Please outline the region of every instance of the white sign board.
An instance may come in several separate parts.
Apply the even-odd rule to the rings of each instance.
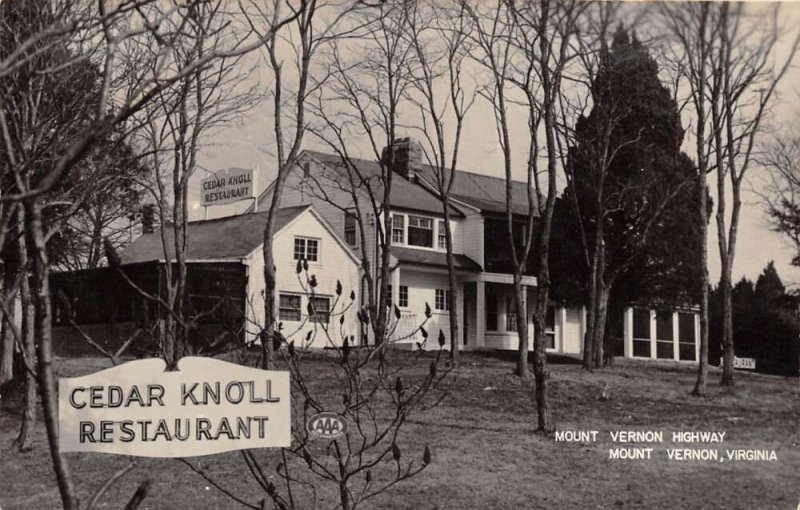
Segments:
[[[756,361],[752,358],[744,358],[734,357],[734,362],[733,364],[734,368],[744,369],[755,370],[756,366]]]
[[[201,181],[201,205],[208,206],[228,204],[254,197],[253,169],[230,168],[230,169],[217,172],[212,176],[207,177]]]
[[[65,452],[88,451],[151,457],[183,457],[212,454],[247,448],[289,447],[291,440],[290,393],[289,372],[260,370],[210,358],[186,357],[179,361],[179,371],[165,372],[165,361],[156,358],[133,361],[86,376],[59,380],[59,436],[60,450]]]

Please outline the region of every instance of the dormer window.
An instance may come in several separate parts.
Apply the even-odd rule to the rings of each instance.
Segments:
[[[433,248],[433,220],[430,218],[408,215],[408,244],[412,246],[428,247]]]
[[[446,249],[446,235],[445,222],[442,220],[438,220],[438,248],[442,249]]]
[[[353,214],[349,212],[345,212],[344,219],[344,232],[345,242],[351,247],[357,247],[357,237],[356,218]]]
[[[404,229],[404,216],[402,215],[396,214],[392,216],[392,243],[399,244],[404,244],[405,240]]]

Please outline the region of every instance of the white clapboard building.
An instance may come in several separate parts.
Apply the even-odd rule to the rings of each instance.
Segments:
[[[356,292],[360,281],[360,270],[358,258],[310,204],[281,208],[277,214],[273,244],[273,255],[276,268],[279,316],[285,335],[300,345],[320,348],[341,345],[343,335],[359,337],[359,325],[356,315],[359,303],[351,298],[351,292]],[[264,327],[264,276],[263,235],[267,212],[257,212],[237,215],[216,219],[190,222],[188,226],[186,260],[191,265],[202,264],[206,267],[227,264],[241,264],[245,275],[244,297],[236,300],[244,307],[246,340],[256,340],[255,336]],[[165,260],[162,235],[157,229],[136,239],[122,254],[122,262],[128,266]],[[307,261],[307,270],[298,274],[296,270],[299,259]],[[307,275],[315,275],[316,287],[309,286]],[[167,237],[170,253],[174,253],[171,231]],[[341,286],[341,293],[337,295],[337,281]]]
[[[458,282],[457,303],[449,300],[443,211],[436,191],[433,168],[421,163],[421,149],[412,139],[401,139],[394,143],[399,170],[392,180],[390,198],[391,236],[391,300],[400,310],[401,318],[394,333],[398,345],[414,348],[423,340],[414,330],[423,321],[426,302],[433,312],[425,327],[436,336],[441,329],[449,340],[449,312],[456,308],[460,324],[459,349],[518,349],[511,268],[507,236],[505,181],[495,177],[457,170],[452,188],[450,214]],[[369,182],[374,196],[369,196],[363,184],[352,194],[348,173],[338,156],[314,151],[304,151],[288,176],[280,203],[286,206],[312,206],[345,244],[358,254],[365,247],[371,267],[376,267],[379,255],[378,234],[384,223],[383,218],[372,215],[371,199],[381,204],[384,194],[380,179],[381,169],[375,160],[351,159],[361,177]],[[631,306],[626,311],[618,332],[615,350],[618,355],[633,358],[696,361],[699,351],[699,321],[696,311],[690,308],[659,309]],[[586,312],[584,308],[554,306],[549,307],[547,332],[548,352],[580,356],[586,325]],[[526,182],[514,182],[513,189],[515,235],[522,235],[528,212]],[[258,211],[268,207],[272,194],[271,185],[256,199]],[[532,274],[523,278],[530,309],[536,280]],[[357,208],[362,211],[365,235],[362,240],[356,212]],[[326,266],[317,273],[322,277],[330,269]],[[359,296],[366,295],[362,278]],[[429,348],[437,347],[437,342],[424,344]],[[532,347],[533,327],[528,340]]]

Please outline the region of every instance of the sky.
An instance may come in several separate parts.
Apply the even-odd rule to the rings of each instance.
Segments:
[[[765,169],[755,166],[749,172],[743,191],[743,206],[741,211],[738,241],[733,271],[734,282],[744,276],[752,280],[756,279],[768,262],[774,261],[779,274],[787,286],[800,286],[800,269],[790,265],[796,251],[782,235],[771,230],[761,194],[766,178]],[[271,181],[275,174],[272,128],[273,116],[267,101],[252,109],[238,122],[215,133],[198,158],[202,168],[211,172],[231,167],[256,168],[255,190],[260,193]],[[503,177],[502,155],[495,130],[493,116],[487,103],[479,98],[466,116],[459,162],[459,169]],[[800,126],[800,58],[796,58],[794,66],[785,77],[779,90],[774,109],[773,125],[778,132],[792,126]],[[515,178],[524,179],[524,168],[527,127],[524,116],[520,114],[512,118],[516,129],[512,129]],[[720,264],[715,222],[713,218],[709,226],[709,270],[712,283],[718,281]],[[208,174],[201,169],[192,179],[190,193],[191,219],[203,219],[205,211],[199,204],[199,181]],[[795,26],[800,26],[800,2],[785,2],[782,7],[782,17]],[[211,207],[207,212],[209,218],[240,213],[250,202],[242,202],[231,206]],[[325,144],[308,134],[302,147],[325,151]],[[260,71],[252,79],[269,88],[269,78],[263,67],[263,62],[259,62]],[[367,149],[354,140],[353,152],[365,154]],[[708,181],[713,193],[716,186],[716,174],[710,174]],[[399,136],[419,137],[419,133],[409,130]],[[778,47],[778,58],[785,49],[787,45]],[[688,140],[683,149],[691,153]],[[684,118],[684,128],[689,121]]]

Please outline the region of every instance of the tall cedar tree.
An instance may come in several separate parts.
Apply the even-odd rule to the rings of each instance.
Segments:
[[[584,347],[586,368],[601,366],[604,358],[603,347],[611,293],[618,283],[635,274],[641,279],[663,286],[663,300],[674,298],[671,286],[687,287],[685,299],[693,293],[690,288],[668,277],[689,266],[695,242],[686,243],[684,237],[692,237],[694,217],[686,211],[696,210],[695,194],[691,194],[695,169],[690,159],[679,150],[684,136],[677,105],[670,92],[659,80],[657,64],[643,45],[620,26],[614,36],[611,48],[603,48],[600,67],[591,85],[593,107],[589,115],[580,117],[576,125],[575,142],[570,152],[569,185],[563,198],[562,208],[567,204],[571,207],[578,234],[583,228],[583,263],[587,274],[589,303],[589,325]],[[653,301],[654,295],[636,296],[626,292],[613,302],[618,316],[623,302],[638,299]],[[689,252],[682,255],[674,249],[683,245]]]

